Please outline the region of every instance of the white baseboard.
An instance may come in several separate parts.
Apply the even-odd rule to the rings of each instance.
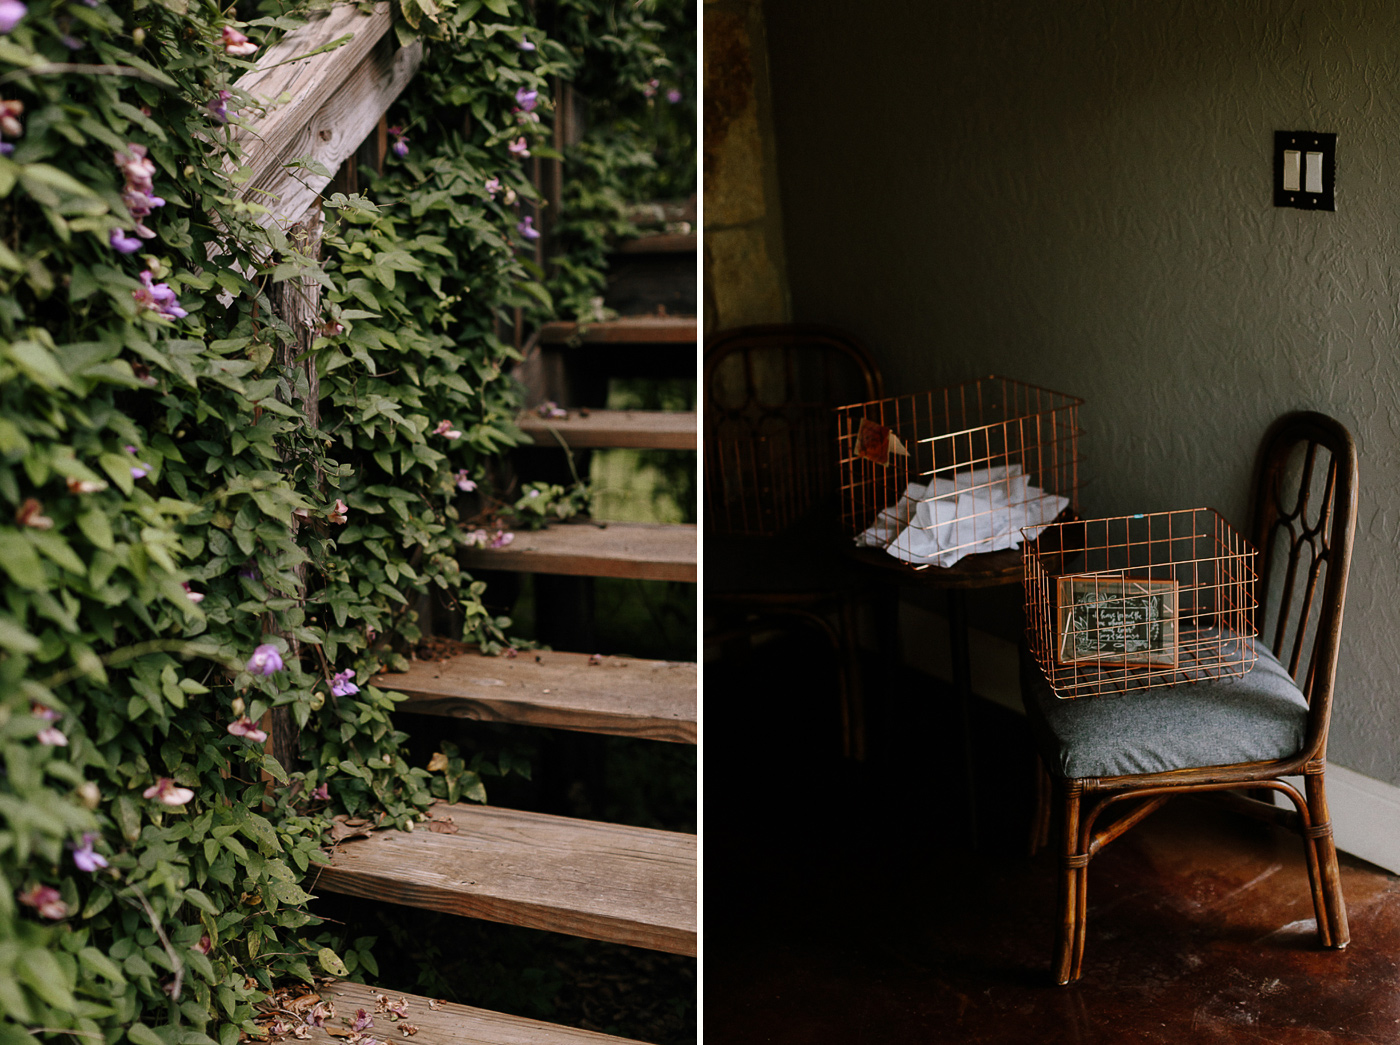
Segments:
[[[1337,848],[1400,875],[1400,787],[1368,777],[1330,762],[1327,771],[1327,794]],[[973,691],[980,697],[1023,714],[1019,691],[1018,656],[1015,643],[974,629],[969,636]],[[902,648],[906,665],[951,682],[951,663],[947,622],[945,617],[909,603],[901,603],[899,617]],[[1290,778],[1291,782],[1301,789],[1301,778]]]

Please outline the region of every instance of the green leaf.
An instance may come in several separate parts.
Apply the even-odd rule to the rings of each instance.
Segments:
[[[53,955],[46,950],[30,948],[21,952],[16,969],[18,978],[48,1004],[60,1009],[70,1010],[77,1004],[70,991],[71,977],[66,975]]]
[[[17,533],[11,532],[0,532],[0,568],[4,569],[15,583],[21,587],[39,590],[47,587],[44,568],[34,548]]]
[[[120,985],[125,983],[125,979],[119,967],[100,951],[91,947],[86,947],[79,952],[78,957],[81,964],[92,971]],[[84,917],[91,917],[85,913]]]
[[[114,546],[113,534],[107,515],[96,508],[80,515],[76,520],[79,528],[93,545],[104,550],[111,551]]]
[[[99,458],[98,462],[102,468],[112,480],[124,493],[130,496],[134,489],[134,481],[131,471],[131,457],[110,453],[104,453]]]
[[[321,947],[317,953],[317,960],[322,969],[330,975],[341,977],[348,975],[348,971],[344,963],[336,953],[329,947]]]
[[[135,1045],[170,1045],[165,1040],[151,1029],[142,1023],[136,1023],[127,1029],[127,1038]]]
[[[0,618],[0,645],[14,653],[26,654],[33,653],[39,650],[40,644],[39,640],[6,618]]]

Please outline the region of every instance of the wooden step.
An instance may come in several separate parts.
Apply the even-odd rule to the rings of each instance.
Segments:
[[[678,253],[695,252],[698,248],[698,236],[694,233],[652,233],[641,235],[618,243],[616,249],[617,253]]]
[[[696,343],[698,334],[696,316],[627,316],[612,320],[585,324],[569,322],[551,322],[542,325],[538,333],[540,344],[562,344],[576,341],[592,344],[637,344]]]
[[[467,653],[442,661],[413,663],[406,673],[378,675],[375,686],[404,694],[409,698],[396,708],[422,714],[550,727],[569,730],[695,744],[697,736],[697,670],[695,664],[549,651],[525,652],[513,658]]]
[[[311,1035],[305,1040],[322,1045],[345,1045],[348,1039],[342,1034],[361,1008],[374,1019],[366,1033],[381,1042],[411,1041],[429,1045],[640,1045],[633,1040],[499,1013],[467,1006],[346,981],[333,981],[316,987],[322,1001],[335,1005],[336,1017],[321,1027],[307,1027]],[[384,1012],[376,1012],[379,997],[386,997],[390,1005],[404,1008],[408,1018],[396,1021]],[[411,1037],[401,1032],[409,1026],[417,1029]]]
[[[546,419],[531,411],[521,413],[516,425],[538,445],[559,447],[556,432],[571,449],[625,448],[696,450],[698,417],[695,412],[588,410],[586,414],[576,409],[570,409],[566,418]]]
[[[461,556],[462,566],[469,569],[693,582],[697,580],[697,527],[689,524],[605,523],[582,522],[553,525],[541,531],[517,531],[512,543],[500,549],[480,547],[465,550]]]
[[[697,953],[697,838],[690,835],[489,807],[442,803],[429,810],[434,826],[451,824],[457,833],[439,833],[422,824],[413,832],[375,831],[371,837],[344,841],[332,851],[330,865],[321,869],[311,888],[458,915],[688,955]]]

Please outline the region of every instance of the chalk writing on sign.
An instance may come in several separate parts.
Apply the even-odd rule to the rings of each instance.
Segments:
[[[1175,664],[1177,659],[1177,583],[1173,580],[1077,575],[1059,578],[1059,646],[1057,659],[1062,663],[1101,661],[1136,664]]]

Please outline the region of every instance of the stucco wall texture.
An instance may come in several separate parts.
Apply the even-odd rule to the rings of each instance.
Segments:
[[[765,0],[793,316],[856,331],[878,353],[891,391],[904,393],[996,372],[1082,396],[1088,482],[1081,505],[1091,516],[1211,505],[1242,527],[1255,451],[1268,422],[1286,410],[1317,409],[1342,419],[1359,442],[1362,478],[1359,529],[1346,617],[1330,758],[1369,776],[1400,785],[1400,234],[1400,6],[1388,0],[1289,2],[1278,0],[980,0],[974,4],[915,0]],[[1273,208],[1270,153],[1275,129],[1337,132],[1336,213]]]

